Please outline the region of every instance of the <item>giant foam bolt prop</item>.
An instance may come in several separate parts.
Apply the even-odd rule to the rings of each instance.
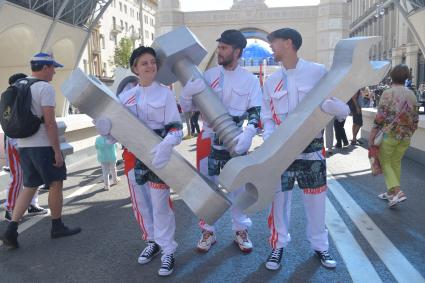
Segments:
[[[187,27],[180,27],[155,39],[152,47],[156,50],[160,65],[156,79],[166,85],[173,83],[178,80],[184,85],[191,79],[199,78],[205,80],[197,66],[202,60],[207,53],[205,49],[192,32]],[[217,134],[223,143],[225,148],[231,152],[234,146],[234,138],[241,134],[241,129],[237,127],[228,113],[225,107],[209,86],[208,82],[206,82],[207,88],[202,92],[193,96],[193,101],[203,115],[203,119],[210,125]]]
[[[151,163],[152,158],[150,153],[154,146],[160,142],[161,138],[140,121],[129,111],[118,102],[114,94],[104,85],[99,81],[84,74],[80,69],[75,69],[62,86],[62,91],[68,100],[82,112],[97,120],[103,118],[108,118],[112,123],[111,135],[126,147],[150,168],[180,196],[197,217],[204,219],[207,223],[212,224],[230,207],[231,203],[215,184],[198,174],[196,170],[179,154],[173,150],[172,156],[169,162],[164,168],[158,169],[154,169]]]
[[[380,61],[369,61],[369,50],[372,44],[379,42],[380,37],[358,37],[340,40],[336,47],[331,69],[309,93],[288,117],[262,145],[249,155],[235,158],[229,161],[223,169],[219,177],[219,183],[230,191],[246,185],[247,191],[232,202],[246,212],[253,212],[266,207],[272,202],[276,190],[280,183],[280,176],[323,128],[329,123],[332,117],[321,110],[320,106],[326,98],[335,97],[347,102],[356,91],[362,87],[379,83],[388,71],[390,66],[388,62]]]

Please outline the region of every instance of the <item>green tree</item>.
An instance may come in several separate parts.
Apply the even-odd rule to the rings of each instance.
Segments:
[[[131,55],[133,48],[133,43],[130,38],[123,37],[119,42],[119,43],[115,49],[114,58],[114,62],[116,66],[119,66],[125,68],[129,68],[129,59]]]

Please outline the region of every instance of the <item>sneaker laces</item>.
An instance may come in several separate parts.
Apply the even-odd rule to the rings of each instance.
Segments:
[[[212,232],[205,230],[201,233],[203,234],[202,241],[203,242],[207,242],[207,241],[213,234]]]
[[[156,243],[154,242],[149,242],[147,247],[144,249],[142,253],[142,257],[150,258],[155,252],[156,247]]]
[[[248,238],[248,234],[246,230],[241,230],[243,231],[239,231],[235,233],[242,238],[243,242],[249,242]]]
[[[173,254],[168,254],[170,255],[165,255],[162,259],[161,269],[162,268],[169,269],[172,264],[173,258],[174,257]]]
[[[280,262],[282,254],[283,248],[278,248],[280,249],[273,249],[271,254],[270,255],[268,259],[268,261],[276,262]]]
[[[333,259],[330,255],[328,251],[318,251],[318,253],[321,257],[322,259],[327,260],[333,260]]]

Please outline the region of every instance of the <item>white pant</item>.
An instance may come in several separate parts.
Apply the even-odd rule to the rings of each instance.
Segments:
[[[103,180],[106,188],[108,188],[110,187],[109,176],[111,175],[114,182],[116,182],[117,178],[116,164],[114,160],[113,162],[101,162],[101,166],[102,170]]]
[[[238,231],[245,230],[252,226],[252,222],[251,219],[238,208],[233,205],[230,208],[231,212],[232,226],[232,230],[234,231]],[[206,230],[211,232],[215,232],[215,227],[211,225],[208,225],[204,220],[200,220],[199,225],[201,229]],[[242,187],[230,193],[229,194],[229,198],[232,200],[241,193],[245,191],[245,187]],[[210,177],[217,185],[217,180],[218,176],[210,176]]]
[[[173,254],[178,246],[174,239],[176,225],[175,222],[175,217],[172,204],[170,197],[170,189],[157,189],[150,187],[148,183],[141,185],[137,184],[134,173],[134,168],[127,173],[127,175],[134,214],[138,222],[143,234],[142,239],[147,240],[154,241],[161,246],[163,254]]]
[[[307,222],[307,226],[306,233],[312,249],[318,251],[324,251],[328,250],[328,233],[325,224],[325,215],[326,191],[315,194],[309,194],[303,193],[303,199]],[[269,244],[273,249],[285,247],[288,245],[291,239],[289,232],[292,194],[292,191],[281,192],[279,187],[279,190],[276,194],[272,205],[268,219],[268,223],[271,233],[269,240]]]

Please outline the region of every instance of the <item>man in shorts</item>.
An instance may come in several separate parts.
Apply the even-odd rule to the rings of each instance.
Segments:
[[[30,88],[32,97],[31,111],[43,121],[38,131],[30,137],[18,139],[18,145],[24,182],[24,189],[20,192],[13,211],[12,220],[9,224],[6,231],[0,237],[4,245],[13,248],[18,248],[19,246],[17,239],[18,235],[18,222],[26,211],[37,189],[41,185],[46,184],[49,188],[49,205],[51,212],[52,221],[51,238],[56,238],[68,236],[81,232],[81,228],[69,228],[64,225],[61,219],[63,202],[63,182],[66,178],[66,168],[60,148],[58,132],[55,116],[55,91],[53,87],[49,82],[53,79],[56,67],[62,67],[64,66],[56,62],[50,54],[44,53],[37,53],[30,61],[32,73],[31,78],[39,79],[40,81],[33,83]],[[25,83],[24,79],[19,83]]]

